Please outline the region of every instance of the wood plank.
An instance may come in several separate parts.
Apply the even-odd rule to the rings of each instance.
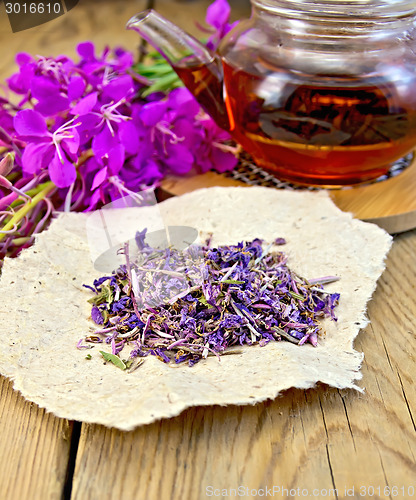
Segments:
[[[273,484],[297,484],[321,487],[332,485],[329,469],[325,459],[320,465],[320,474],[305,474],[305,470],[298,465],[309,461],[298,414],[301,407],[307,405],[302,391],[288,391],[287,396],[275,402],[245,407],[200,407],[187,410],[181,416],[142,427],[132,432],[124,433],[99,426],[83,426],[73,486],[73,499],[95,499],[101,491],[111,489],[112,493],[125,499],[147,499],[168,498],[173,500],[205,498],[209,487],[223,489],[242,485],[251,489]],[[317,443],[325,436],[321,420],[318,430]],[[111,474],[115,464],[123,473],[116,476]],[[297,404],[299,409],[293,410]]]
[[[407,231],[416,227],[416,198],[413,194],[416,190],[416,160],[408,168],[396,177],[377,183],[345,189],[336,189],[328,191],[334,202],[341,210],[353,213],[355,217],[378,225],[391,234]],[[208,172],[200,175],[176,176],[168,176],[162,180],[161,189],[167,196],[180,195],[203,187],[220,186],[247,186],[247,184],[215,172]]]
[[[28,499],[32,500],[61,499],[64,491],[66,477],[70,456],[71,439],[73,434],[73,423],[63,419],[59,419],[23,399],[17,392],[13,391],[11,382],[0,377],[0,451],[0,498],[10,500]],[[108,44],[112,46],[121,45],[133,51],[138,47],[139,40],[136,34],[124,29],[125,24],[132,15],[146,7],[148,0],[138,0],[134,2],[125,2],[121,0],[106,2],[110,9],[103,8],[103,2],[95,0],[80,0],[79,4],[67,14],[46,24],[18,33],[12,33],[4,8],[4,3],[0,2],[0,40],[7,49],[3,53],[0,62],[0,82],[10,76],[16,69],[14,62],[15,53],[25,51],[35,55],[55,56],[61,53],[76,58],[76,44],[92,38],[99,52]]]
[[[369,308],[372,323],[357,337],[356,348],[366,354],[363,370],[364,394],[319,386],[309,391],[289,390],[276,400],[253,406],[191,408],[178,417],[149,425],[128,433],[93,425],[83,425],[75,469],[72,498],[82,500],[102,498],[145,499],[206,499],[207,487],[236,488],[241,485],[251,488],[272,487],[329,490],[338,488],[338,498],[345,498],[344,489],[355,487],[354,498],[364,498],[358,495],[360,486],[408,486],[415,477],[416,449],[415,430],[416,398],[414,384],[416,313],[414,299],[416,235],[414,231],[396,237],[387,268]],[[12,390],[10,382],[0,378],[0,498],[37,500],[61,498],[69,455],[71,424],[46,413],[35,405],[26,402]],[[0,62],[0,79],[9,75],[12,56],[17,50],[29,50],[33,53],[72,53],[77,42],[92,37],[99,47],[117,42],[129,48],[136,47],[137,34],[124,31],[124,22],[141,8],[138,2],[113,1],[114,9],[111,15],[97,1],[81,0],[78,6],[65,16],[44,26],[13,36],[0,25],[0,36],[8,48]],[[196,2],[163,1],[168,7],[162,13],[169,15],[168,8],[178,16],[176,21],[186,28],[193,18],[201,19],[201,11]],[[0,4],[0,23],[6,17]],[[336,498],[333,493],[321,498]]]
[[[398,175],[385,181],[361,186],[357,186],[352,189],[331,190],[331,197],[338,207],[345,211],[353,213],[356,217],[369,222],[374,222],[391,234],[402,232],[416,227],[416,199],[415,195],[416,187],[416,161],[414,160],[410,166]]]
[[[72,424],[67,420],[57,418],[41,409],[36,405],[27,401],[19,394],[12,389],[12,382],[0,376],[0,499],[19,500],[25,499],[36,500],[60,500],[64,489],[69,459],[72,430]]]
[[[414,282],[416,271],[414,263],[415,239],[416,231],[397,237],[388,259],[387,268],[369,305],[368,315],[371,322],[358,337],[354,346],[365,354],[362,385],[365,389],[365,394],[355,394],[352,398],[346,391],[340,391],[341,400],[336,401],[330,395],[322,409],[332,444],[328,451],[332,466],[335,484],[350,489],[354,486],[357,494],[363,486],[381,487],[381,494],[376,498],[391,498],[386,493],[392,486],[406,487],[413,485],[416,474],[416,454],[415,415],[416,394],[413,382],[415,372],[414,363],[416,352],[414,341],[416,321],[414,315],[415,305],[402,289],[404,273],[410,282]],[[327,410],[334,404],[340,413],[345,412],[349,428],[339,433],[339,419]],[[406,494],[398,497],[408,498]]]
[[[388,259],[387,268],[369,306],[370,325],[359,334],[355,344],[357,349],[365,353],[362,386],[366,389],[363,394],[350,390],[341,391],[321,385],[308,391],[289,390],[273,401],[246,407],[205,407],[191,408],[178,417],[149,425],[128,433],[106,429],[100,426],[83,426],[75,473],[73,496],[76,500],[96,498],[98,492],[112,490],[126,500],[141,498],[197,499],[206,497],[207,487],[236,488],[241,485],[251,488],[280,486],[287,489],[320,490],[322,498],[363,498],[364,487],[376,487],[374,498],[390,498],[385,492],[394,486],[406,488],[413,485],[416,472],[416,442],[415,423],[416,397],[414,383],[416,314],[414,296],[403,284],[416,282],[414,258],[416,247],[416,230],[397,237]],[[115,464],[123,473],[115,476],[110,473]]]

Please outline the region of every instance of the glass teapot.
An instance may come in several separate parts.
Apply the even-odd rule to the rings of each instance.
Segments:
[[[252,18],[240,22],[222,41],[217,52],[213,53],[197,40],[152,10],[139,13],[128,22],[127,28],[135,30],[165,57],[208,114],[252,155],[256,163],[280,178],[302,184],[323,185],[350,185],[367,181],[386,173],[393,162],[410,152],[416,145],[416,5],[414,0],[252,0]]]

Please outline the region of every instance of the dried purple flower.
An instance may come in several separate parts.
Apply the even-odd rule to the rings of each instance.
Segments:
[[[95,296],[89,301],[93,304],[92,319],[105,327],[93,333],[112,345],[112,352],[115,356],[127,345],[132,347],[130,358],[141,357],[151,354],[166,362],[187,362],[190,366],[211,354],[219,355],[231,346],[258,344],[263,347],[271,341],[287,340],[298,345],[309,343],[316,347],[321,329],[320,318],[328,316],[336,320],[334,310],[339,300],[339,294],[326,292],[321,284],[336,281],[337,277],[326,277],[309,281],[290,270],[284,252],[263,252],[261,240],[214,248],[205,245],[197,252],[193,246],[181,252],[172,248],[160,249],[151,248],[145,241],[146,231],[137,232],[136,239],[140,252],[135,262],[130,260],[126,245],[126,263],[111,275],[94,281]],[[96,338],[86,337],[85,342],[97,342]],[[283,238],[277,238],[274,243],[283,244]]]

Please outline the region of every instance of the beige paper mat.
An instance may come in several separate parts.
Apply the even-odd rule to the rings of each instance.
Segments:
[[[168,365],[148,356],[142,366],[132,373],[123,372],[111,364],[104,365],[99,352],[102,345],[88,351],[75,349],[77,341],[91,330],[89,291],[82,287],[100,276],[92,264],[85,230],[87,218],[85,214],[61,214],[48,230],[40,235],[35,246],[23,252],[20,258],[6,261],[0,283],[0,294],[4,303],[0,313],[3,351],[0,357],[0,372],[14,380],[14,385],[25,397],[61,417],[112,426],[127,430],[160,418],[174,416],[189,406],[217,404],[249,404],[275,397],[288,387],[309,388],[320,382],[340,388],[358,388],[356,381],[361,378],[360,370],[363,354],[353,350],[353,341],[360,329],[366,325],[366,305],[384,268],[384,260],[391,244],[391,237],[377,226],[359,221],[335,207],[325,192],[294,192],[254,187],[250,188],[211,188],[170,199],[155,207],[143,219],[143,209],[125,209],[110,212],[108,221],[116,226],[120,239],[127,238],[146,220],[151,221],[155,210],[161,209],[166,225],[186,225],[198,228],[202,236],[212,231],[214,244],[231,244],[258,237],[270,242],[277,237],[284,237],[288,244],[279,248],[288,254],[290,267],[307,278],[338,274],[342,280],[326,286],[328,290],[342,293],[337,311],[338,321],[324,320],[325,334],[316,349],[310,345],[298,346],[285,342],[272,342],[264,347],[244,347],[241,354],[203,360],[193,367]],[[88,352],[93,356],[91,360],[84,359]]]

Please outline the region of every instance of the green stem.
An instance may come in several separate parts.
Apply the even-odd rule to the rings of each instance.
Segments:
[[[7,223],[3,226],[2,230],[7,231],[11,230],[17,224],[41,201],[46,198],[46,197],[52,190],[56,188],[55,184],[51,180],[50,182],[45,183],[44,187],[37,195],[33,197],[31,201],[27,203],[16,212]],[[0,233],[0,241],[3,240],[7,233]]]
[[[44,189],[44,187],[48,185],[49,181],[44,183],[43,183],[25,192],[25,194],[26,194],[32,198],[37,194]],[[26,202],[21,198],[19,198],[13,202],[9,205],[12,209]]]
[[[12,240],[12,244],[17,247],[21,246],[25,244],[33,238],[31,237],[20,237]]]

